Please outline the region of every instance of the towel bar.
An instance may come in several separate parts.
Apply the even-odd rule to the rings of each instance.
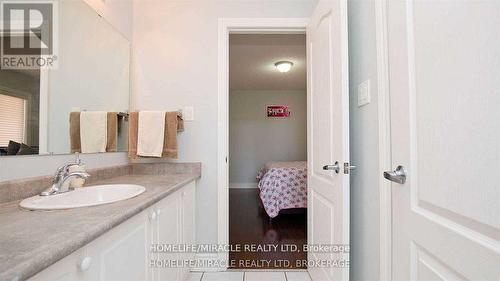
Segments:
[[[127,118],[129,116],[129,112],[128,111],[126,112],[119,112],[118,115],[119,117],[123,117]],[[181,119],[182,117],[182,110],[180,109],[178,111],[177,109],[177,114]]]

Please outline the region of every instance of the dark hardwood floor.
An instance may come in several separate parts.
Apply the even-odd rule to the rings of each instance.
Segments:
[[[229,222],[229,238],[231,245],[241,244],[242,250],[238,252],[230,252],[229,257],[234,266],[231,268],[250,268],[254,269],[261,268],[265,269],[276,268],[286,268],[291,269],[306,268],[295,262],[307,259],[307,253],[302,251],[302,246],[307,243],[307,215],[305,209],[301,209],[299,212],[291,214],[281,214],[271,220],[265,212],[262,206],[259,196],[259,190],[257,189],[229,189],[229,205],[230,209]],[[270,249],[275,248],[268,245],[277,245],[277,251],[244,251],[244,245],[261,245]],[[299,251],[282,250],[288,245],[295,245]]]

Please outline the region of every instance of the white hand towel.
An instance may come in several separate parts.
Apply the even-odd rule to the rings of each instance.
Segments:
[[[107,112],[101,111],[82,111],[80,115],[80,127],[81,149],[81,153],[91,153],[106,152],[107,136]]]
[[[138,128],[137,155],[141,156],[156,157],[161,157],[162,155],[164,142],[165,120],[165,111],[140,111],[139,113]]]

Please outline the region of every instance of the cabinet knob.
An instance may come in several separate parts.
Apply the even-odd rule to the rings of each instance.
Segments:
[[[92,258],[90,257],[86,257],[81,261],[79,266],[81,271],[85,271],[89,269],[91,264]]]

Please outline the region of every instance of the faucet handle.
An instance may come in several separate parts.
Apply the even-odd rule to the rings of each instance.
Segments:
[[[62,173],[65,168],[66,165],[64,165],[59,167],[58,167],[56,171],[54,176],[54,180],[56,180],[56,178],[60,177]]]
[[[61,166],[56,170],[55,176],[59,176],[64,172],[68,172],[69,167],[73,164],[65,164]]]
[[[59,167],[56,172],[55,174],[55,178],[62,177],[63,177],[69,173],[69,168],[72,166],[77,166],[81,165],[81,161],[78,163],[69,163]]]
[[[53,183],[57,183],[61,181],[63,178],[67,176],[69,172],[69,168],[72,166],[80,166],[83,164],[82,160],[81,160],[78,152],[76,152],[76,159],[74,163],[69,163],[61,166],[57,169],[53,179]]]

